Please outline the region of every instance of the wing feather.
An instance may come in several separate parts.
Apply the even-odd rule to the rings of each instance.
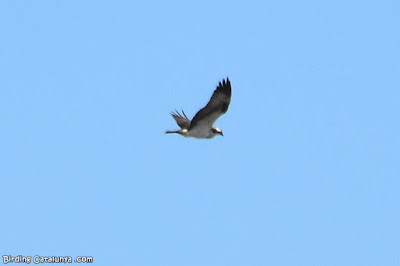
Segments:
[[[182,109],[182,114],[180,114],[176,109],[175,112],[171,112],[171,114],[177,123],[181,128],[182,129],[188,129],[190,127],[191,121],[186,115],[184,111]]]
[[[211,128],[217,119],[221,116],[227,112],[230,103],[231,97],[231,84],[229,78],[220,82],[207,105],[199,111],[197,113],[191,121],[189,130],[199,126],[203,127],[207,127]]]

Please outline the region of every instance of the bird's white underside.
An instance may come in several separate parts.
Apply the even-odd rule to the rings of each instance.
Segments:
[[[209,128],[195,127],[197,128],[192,129],[185,134],[186,135],[184,136],[197,138],[201,139],[208,138],[212,138],[216,136],[218,134],[216,134]]]

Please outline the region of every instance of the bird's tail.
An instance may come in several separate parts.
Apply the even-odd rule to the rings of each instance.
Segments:
[[[174,133],[180,133],[180,130],[167,130],[165,133],[167,134]]]

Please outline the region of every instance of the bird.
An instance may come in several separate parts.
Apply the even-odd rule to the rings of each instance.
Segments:
[[[167,130],[165,134],[176,133],[186,137],[191,137],[199,139],[211,139],[218,135],[223,136],[223,131],[217,127],[213,127],[213,125],[218,118],[227,112],[231,99],[231,84],[229,78],[227,78],[220,81],[212,96],[206,106],[197,112],[191,121],[182,109],[182,114],[177,111],[170,113],[181,129],[177,130]]]

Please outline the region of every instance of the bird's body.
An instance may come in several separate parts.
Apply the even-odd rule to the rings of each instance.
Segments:
[[[186,137],[192,137],[200,139],[210,139],[218,135],[223,135],[222,130],[216,127],[213,127],[213,125],[218,118],[222,115],[227,112],[230,103],[231,95],[231,84],[228,78],[220,82],[207,105],[199,111],[197,113],[191,121],[187,116],[182,109],[182,114],[177,111],[170,113],[181,128],[182,129],[169,131],[165,133],[176,133]]]

